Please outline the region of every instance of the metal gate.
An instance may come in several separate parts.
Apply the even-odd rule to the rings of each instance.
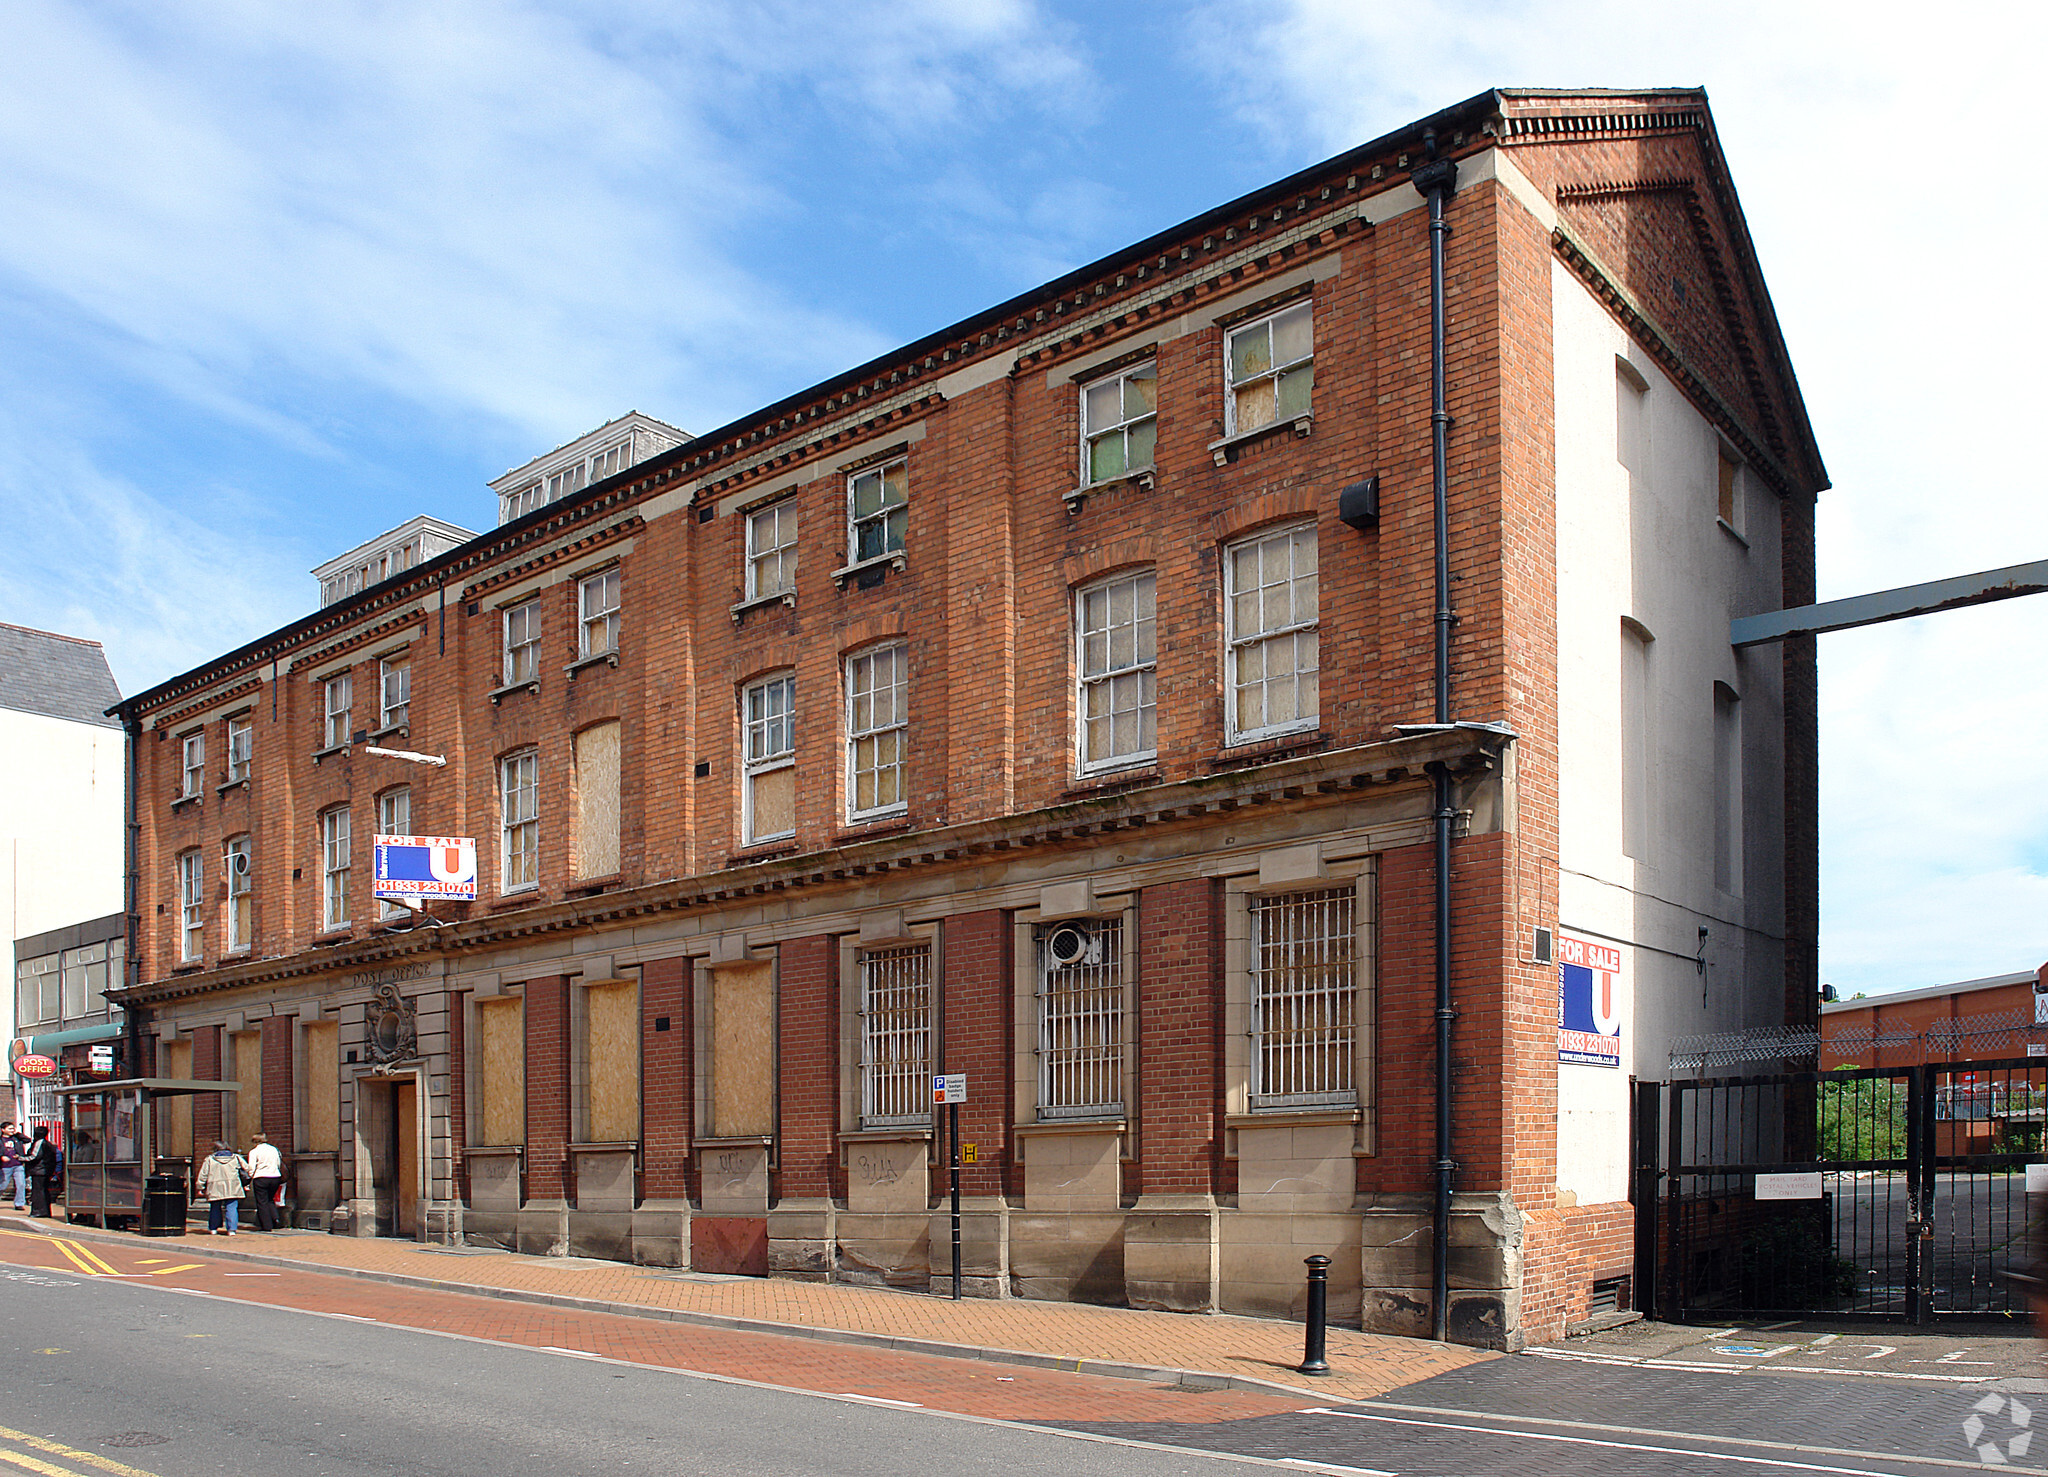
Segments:
[[[2048,1106],[2048,1058],[1795,1073],[1646,1085],[1637,1102],[1639,1255],[1638,1285],[1656,1288],[1657,1314],[1672,1321],[1824,1314],[1926,1323],[1943,1317],[2024,1317],[2025,1301],[2005,1276],[2031,1262],[2026,1165],[2043,1163],[2043,1118]]]

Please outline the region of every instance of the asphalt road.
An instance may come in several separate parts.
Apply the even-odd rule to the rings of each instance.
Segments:
[[[402,1322],[312,1309],[316,1283],[358,1300],[380,1295],[361,1281],[320,1277],[301,1284],[307,1307],[277,1305],[289,1283],[188,1252],[160,1274],[74,1275],[49,1247],[9,1237],[0,1275],[0,1471],[25,1468],[48,1477],[158,1477],[259,1472],[287,1477],[477,1473],[968,1474],[1051,1471],[1073,1474],[1227,1473],[1263,1469],[1450,1477],[1497,1473],[1599,1477],[1816,1473],[1902,1477],[1954,1471],[1977,1456],[1961,1428],[1988,1392],[1942,1387],[1845,1391],[1846,1382],[1506,1360],[1408,1387],[1386,1400],[1341,1407],[1283,1409],[1269,1396],[1256,1414],[1225,1416],[1224,1394],[1163,1395],[1148,1386],[1022,1371],[1014,1381],[962,1363],[756,1336],[756,1379],[713,1376],[682,1366],[592,1356],[590,1349],[626,1344],[639,1320],[594,1314],[566,1324],[553,1309],[493,1303],[516,1324],[490,1339],[430,1331],[459,1324],[479,1300],[459,1294],[407,1292]],[[1072,1415],[1054,1405],[1030,1421],[986,1419],[1036,1380],[1069,1380]],[[2038,1465],[2007,1395],[1980,1432],[2024,1465]],[[988,1381],[948,1413],[920,1408],[919,1387],[967,1378]],[[1129,1420],[1097,1416],[1104,1384],[1126,1391]],[[695,1330],[705,1363],[741,1335]],[[864,1386],[893,1390],[891,1400],[835,1393]]]

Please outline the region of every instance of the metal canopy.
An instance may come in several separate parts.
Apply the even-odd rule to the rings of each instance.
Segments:
[[[52,1089],[53,1095],[63,1096],[133,1089],[140,1089],[157,1097],[240,1091],[240,1082],[226,1082],[162,1078],[133,1078],[63,1086]]]

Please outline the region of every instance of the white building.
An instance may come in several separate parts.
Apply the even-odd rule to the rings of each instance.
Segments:
[[[105,1019],[104,1003],[78,992],[66,1002],[62,966],[52,979],[22,971],[14,943],[124,911],[122,836],[125,759],[122,728],[104,711],[121,698],[99,643],[0,623],[0,764],[11,781],[0,793],[0,943],[5,948],[9,989],[1,1018],[8,1039],[60,1030],[72,1016]],[[20,1085],[10,1072],[10,1091]]]
[[[499,497],[501,526],[691,439],[690,434],[637,411],[631,411],[508,472],[489,484]]]

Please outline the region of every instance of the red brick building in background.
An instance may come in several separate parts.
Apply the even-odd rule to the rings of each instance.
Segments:
[[[1503,1347],[1552,1336],[1629,1271],[1628,1080],[1679,1031],[1812,1020],[1815,896],[1813,648],[1731,653],[1728,616],[1811,600],[1813,501],[1826,479],[1701,93],[1489,93],[1263,189],[710,433],[525,497],[505,486],[511,521],[123,703],[135,780],[141,944],[126,992],[162,1075],[240,1080],[221,1129],[288,1145],[302,1224],[703,1268],[927,1286],[950,1270],[931,1075],[965,1073],[965,1270],[971,1292],[1271,1313],[1297,1308],[1305,1254],[1328,1253],[1336,1317],[1418,1334],[1431,1324],[1433,768],[1454,779],[1451,1337]],[[1431,277],[1426,209],[1409,176],[1435,147],[1458,166],[1448,251],[1449,518],[1455,727],[1432,728]],[[415,922],[371,897],[373,833],[477,837],[480,895]],[[1556,936],[1567,960],[1602,960],[1591,1027],[1568,1033]]]
[[[2048,1056],[2048,963],[2033,973],[2018,972],[1958,983],[1829,1002],[1821,1005],[1819,1063],[1823,1071],[1844,1067],[1879,1068]]]

